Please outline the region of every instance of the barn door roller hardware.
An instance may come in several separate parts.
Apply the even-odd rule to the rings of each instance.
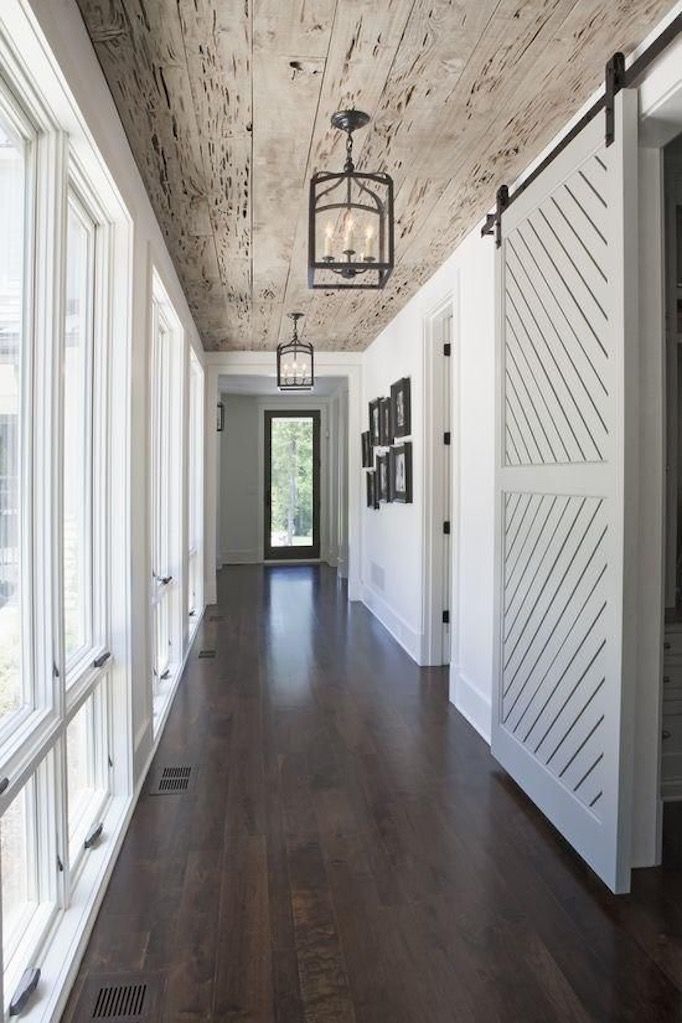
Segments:
[[[496,211],[487,215],[481,231],[482,236],[495,235],[497,247],[501,244],[501,214],[553,161],[601,110],[605,111],[605,143],[608,147],[614,140],[614,126],[615,95],[622,89],[635,86],[649,66],[675,39],[682,31],[682,14],[678,14],[646,49],[626,69],[624,55],[617,51],[606,64],[604,92],[548,154],[518,186],[510,195],[505,185],[498,189]],[[501,206],[500,193],[506,194],[506,202]]]
[[[615,136],[615,96],[625,85],[626,79],[624,54],[619,51],[614,54],[607,63],[605,79],[605,146],[609,146],[613,143]]]
[[[507,185],[501,185],[498,189],[496,195],[496,208],[495,213],[489,213],[486,217],[485,223],[481,231],[481,236],[495,235],[496,247],[500,248],[501,242],[501,220],[503,211],[509,204],[509,191]]]

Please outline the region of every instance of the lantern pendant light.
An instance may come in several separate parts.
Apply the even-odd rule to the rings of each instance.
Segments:
[[[309,287],[313,289],[382,289],[394,267],[394,236],[393,183],[389,174],[360,172],[355,169],[352,152],[353,132],[369,124],[370,116],[360,110],[344,110],[334,114],[331,119],[332,126],[347,134],[345,166],[341,173],[321,171],[314,173],[310,183],[309,208],[309,246],[308,275]]]
[[[311,391],[314,387],[314,354],[313,345],[302,341],[298,335],[298,321],[303,317],[303,313],[295,312],[288,314],[293,323],[293,333],[290,341],[279,343],[277,350],[277,385],[280,392],[301,391]]]

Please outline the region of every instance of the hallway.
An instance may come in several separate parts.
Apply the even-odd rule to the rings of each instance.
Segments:
[[[682,1014],[682,874],[677,870],[636,871],[632,895],[614,898],[590,873],[494,762],[482,740],[448,702],[445,670],[417,668],[365,608],[349,604],[331,569],[239,566],[219,574],[219,606],[208,608],[90,941],[65,1019],[90,1019],[80,994],[114,971],[129,981],[157,979],[163,989],[152,1019],[403,1023],[599,1021],[673,1021]],[[146,791],[158,765],[192,765],[190,789],[181,795],[149,796]],[[201,650],[215,650],[215,657],[198,658]]]

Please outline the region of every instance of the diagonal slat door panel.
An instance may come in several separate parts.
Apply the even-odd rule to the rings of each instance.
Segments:
[[[637,316],[627,275],[636,247],[637,96],[624,91],[617,96],[617,141],[605,147],[603,118],[597,116],[503,213],[498,266],[498,424],[496,578],[496,655],[492,737],[493,754],[611,888],[625,891],[629,886],[630,747],[627,741],[633,712],[631,636],[622,626],[630,598],[624,587],[624,539],[631,527],[626,496],[626,386],[634,370]]]

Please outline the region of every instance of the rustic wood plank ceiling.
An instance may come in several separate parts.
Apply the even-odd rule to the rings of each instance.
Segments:
[[[629,53],[673,5],[673,0],[77,0],[207,350],[271,349],[290,332],[286,313],[295,308],[307,313],[303,332],[320,350],[364,349],[492,205],[497,184],[514,179],[600,84],[605,62],[616,48]],[[334,110],[353,105],[372,114],[372,124],[355,138],[359,167],[389,171],[396,185],[396,269],[385,290],[377,292],[312,292],[307,289],[307,182],[316,169],[341,169],[344,141],[328,124]]]

